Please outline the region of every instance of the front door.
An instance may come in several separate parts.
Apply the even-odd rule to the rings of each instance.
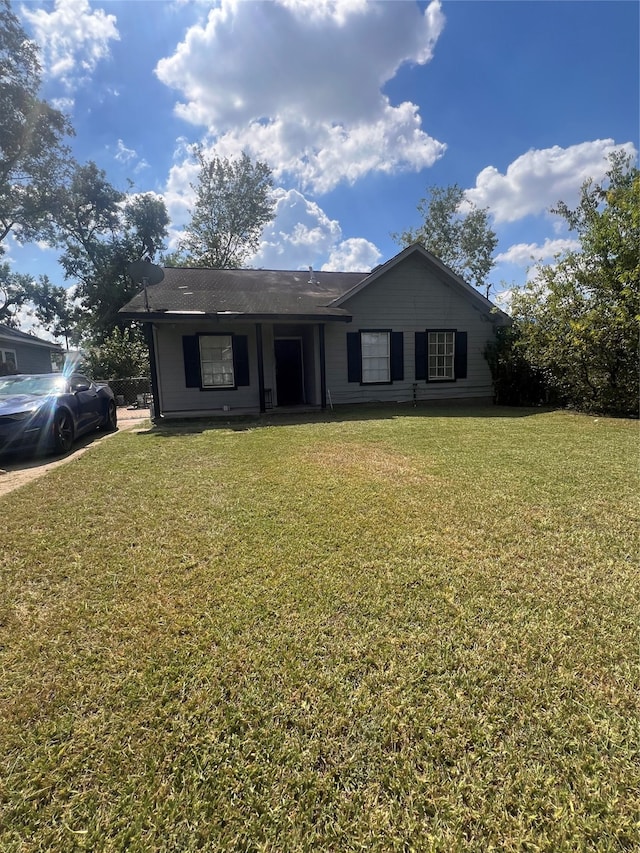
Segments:
[[[274,340],[275,354],[277,406],[285,406],[298,405],[304,403],[303,362],[302,351],[302,340],[295,338],[283,338]]]

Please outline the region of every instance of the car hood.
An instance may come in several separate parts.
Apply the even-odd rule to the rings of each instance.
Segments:
[[[34,412],[44,406],[50,401],[51,397],[39,395],[23,394],[17,394],[6,397],[0,397],[0,415],[9,415],[27,412]]]

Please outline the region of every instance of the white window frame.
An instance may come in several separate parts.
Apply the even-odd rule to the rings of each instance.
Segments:
[[[361,354],[361,384],[389,384],[391,380],[391,332],[387,330],[360,330]],[[380,347],[384,340],[386,346]],[[366,340],[367,336],[371,340]],[[386,348],[386,352],[381,351]]]
[[[16,370],[17,370],[18,366],[17,357],[16,351],[11,349],[0,348],[0,362],[6,365],[10,358]]]
[[[202,388],[235,388],[235,377],[233,355],[233,335],[200,335],[198,340],[199,344],[200,366]]]
[[[427,350],[427,379],[431,382],[455,380],[455,330],[449,330],[428,331]]]

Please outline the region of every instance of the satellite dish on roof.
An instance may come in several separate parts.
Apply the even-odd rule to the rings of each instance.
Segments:
[[[164,272],[162,268],[146,260],[141,260],[131,263],[127,268],[127,273],[136,283],[152,285],[160,283],[164,278]]]
[[[144,303],[145,311],[149,312],[150,308],[148,298],[147,286],[160,283],[164,278],[164,273],[163,269],[147,260],[140,260],[132,263],[127,267],[127,273],[137,283],[142,284],[144,292]]]

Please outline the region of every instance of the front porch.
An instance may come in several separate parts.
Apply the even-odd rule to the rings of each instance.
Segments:
[[[150,347],[154,369],[152,379],[156,417],[177,418],[261,414],[272,412],[297,412],[322,410],[327,404],[324,322],[213,322],[208,319],[203,322],[185,324],[156,322],[150,325]],[[212,351],[221,355],[212,357]]]

